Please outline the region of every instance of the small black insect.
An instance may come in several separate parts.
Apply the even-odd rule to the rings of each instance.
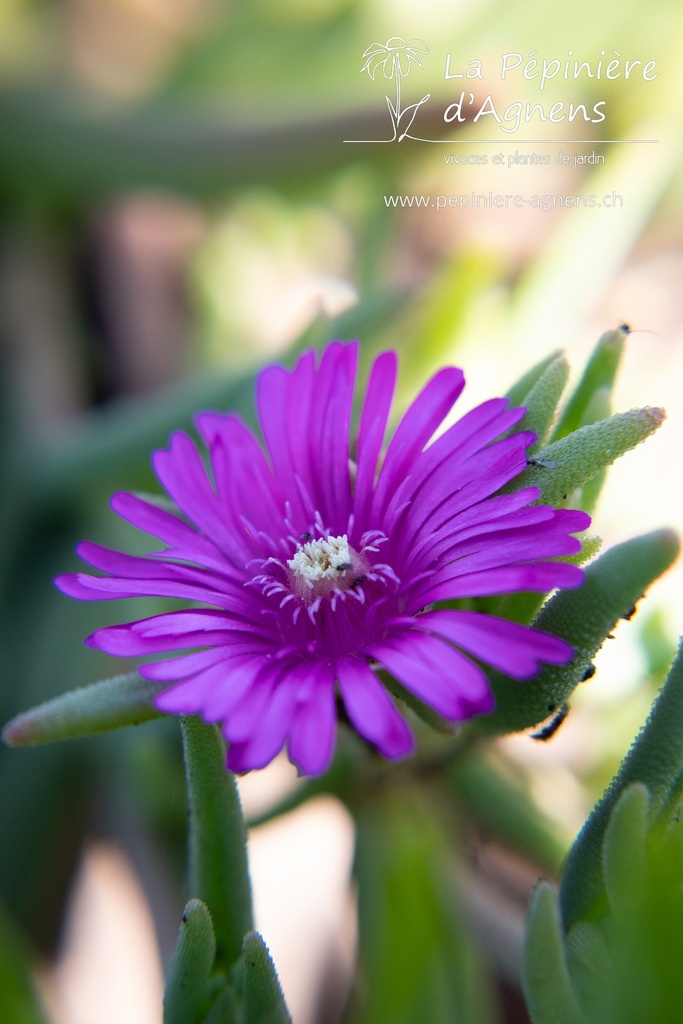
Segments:
[[[592,678],[596,674],[596,669],[595,665],[591,664],[585,671],[581,678],[581,682],[584,682]]]
[[[342,573],[348,571],[352,566],[351,562],[345,561],[347,562],[342,562],[335,566],[335,568],[337,571]]]
[[[540,459],[531,458],[527,458],[526,463],[528,467],[537,467],[549,469],[554,469],[557,467],[557,463],[553,461]]]
[[[310,532],[306,532],[299,536],[299,543],[303,545],[311,541],[312,540],[312,536]]]
[[[618,330],[623,334],[627,336],[632,332],[632,328],[627,322],[623,321],[618,325]]]
[[[531,738],[541,741],[547,741],[553,737],[568,715],[570,709],[568,703],[564,702],[556,712],[555,705],[549,706],[549,711],[555,711],[555,713],[548,723],[535,732],[530,734]]]
[[[635,615],[636,611],[636,606],[634,605],[623,615],[623,619],[628,621]]]
[[[354,590],[363,583],[366,579],[366,575],[360,575],[352,580],[350,585],[350,589]]]

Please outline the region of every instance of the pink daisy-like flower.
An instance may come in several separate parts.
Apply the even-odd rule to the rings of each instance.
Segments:
[[[373,669],[383,667],[412,694],[452,723],[492,710],[493,699],[482,662],[518,680],[534,676],[542,662],[561,664],[571,659],[572,649],[560,638],[486,614],[443,606],[456,599],[580,586],[584,573],[572,564],[548,560],[578,552],[581,542],[571,534],[590,524],[586,513],[532,504],[540,495],[535,487],[499,494],[527,465],[526,449],[536,438],[526,430],[507,436],[525,412],[498,398],[481,404],[429,443],[464,387],[463,372],[446,368],[433,377],[407,410],[381,458],[397,372],[396,353],[384,352],[372,366],[353,453],[349,442],[358,344],[331,343],[316,368],[315,352],[304,353],[291,373],[278,365],[265,369],[257,381],[257,404],[266,450],[236,415],[205,412],[195,420],[209,457],[209,472],[189,435],[176,431],[168,449],[153,453],[155,474],[178,509],[177,515],[127,492],[115,494],[111,505],[119,515],[168,546],[145,557],[133,557],[84,541],[77,554],[105,576],[73,574],[58,577],[55,584],[70,597],[91,600],[149,595],[185,599],[205,606],[99,629],[85,642],[110,654],[128,657],[180,651],[191,652],[141,666],[144,677],[170,684],[156,699],[157,708],[167,713],[199,714],[208,722],[219,722],[228,744],[228,767],[240,773],[267,765],[286,744],[290,758],[306,775],[324,772],[334,751],[337,692],[355,729],[387,758],[401,758],[414,748],[410,727]]]

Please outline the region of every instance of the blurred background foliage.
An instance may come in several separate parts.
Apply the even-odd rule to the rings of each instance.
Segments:
[[[616,404],[667,404],[683,371],[683,183],[679,124],[683,74],[678,52],[683,10],[677,0],[599,5],[577,0],[563,18],[549,18],[541,0],[436,3],[276,0],[9,0],[0,6],[0,248],[2,601],[0,718],[122,668],[80,642],[96,625],[152,612],[153,601],[126,608],[70,603],[52,591],[51,577],[74,566],[72,547],[81,536],[142,552],[143,541],[107,511],[108,494],[119,489],[155,490],[147,453],[200,407],[236,408],[253,424],[252,375],[264,361],[332,337],[361,337],[364,366],[386,345],[402,352],[402,404],[439,364],[455,361],[468,368],[468,406],[507,389],[532,363],[565,345],[576,373],[598,334],[625,318],[632,327]],[[400,984],[422,994],[401,1019],[446,1020],[456,998],[463,1021],[524,1021],[519,980],[523,910],[538,870],[556,873],[567,844],[612,775],[663,679],[682,625],[670,612],[681,593],[680,577],[673,574],[599,659],[597,681],[583,687],[569,720],[550,747],[515,738],[460,763],[431,796],[439,812],[429,815],[413,792],[358,814],[357,885],[374,896],[360,913],[362,964],[348,1003],[353,937],[341,948],[328,929],[318,959],[311,952],[320,935],[311,921],[302,982],[283,977],[298,1021],[366,1020],[395,1022]],[[31,946],[55,1021],[80,1021],[50,967],[64,951],[68,897],[92,847],[122,849],[145,890],[163,960],[167,963],[184,900],[185,800],[176,723],[164,721],[111,736],[29,751],[0,750],[1,1017],[9,1022],[39,1020],[23,969],[5,970],[5,951]],[[456,97],[443,68],[448,51],[454,66],[477,57],[491,72],[479,87],[500,102],[606,101],[606,123],[547,126],[519,138],[594,139],[561,144],[570,157],[595,151],[606,158],[601,165],[447,166],[442,153],[492,153],[490,124],[464,124],[448,137],[440,113]],[[597,511],[596,530],[609,542],[674,520],[681,496],[675,441],[682,436],[676,408],[670,407],[669,434],[624,460]],[[344,139],[383,138],[388,131],[384,81],[359,73],[365,48],[398,33],[427,40],[431,52],[403,84],[407,96],[432,95],[414,126],[427,137],[453,140],[453,146],[344,144]],[[601,49],[659,64],[657,81],[557,82],[540,96],[534,83],[501,82],[497,71],[503,51],[596,61]],[[469,193],[621,193],[619,210],[388,209],[384,195]],[[285,770],[263,797],[242,793],[254,819],[293,781]],[[381,951],[388,943],[405,970],[395,984],[384,977]],[[328,821],[337,849],[348,849],[349,818]],[[557,144],[500,147],[511,152],[557,154]],[[416,936],[424,962],[405,952],[400,936]],[[380,935],[370,909],[391,907]],[[473,927],[482,947],[474,952],[462,936]],[[598,141],[658,138],[653,145]]]

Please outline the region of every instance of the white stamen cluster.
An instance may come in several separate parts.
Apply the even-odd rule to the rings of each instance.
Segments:
[[[388,539],[379,531],[366,531],[360,538],[360,552],[349,543],[348,536],[352,529],[342,536],[332,536],[325,528],[318,513],[310,532],[297,537],[293,527],[287,538],[282,541],[283,545],[297,544],[296,551],[291,558],[284,560],[271,556],[260,563],[263,570],[244,585],[259,587],[267,598],[279,598],[279,608],[289,607],[295,624],[304,609],[313,623],[322,604],[328,601],[333,612],[347,601],[366,605],[366,586],[373,585],[387,586],[391,583],[399,584],[400,580],[388,564],[370,562],[368,553],[377,553],[381,544]],[[285,578],[276,570],[271,570],[270,566],[279,567]],[[313,530],[318,530],[320,537],[313,539]]]
[[[312,540],[299,547],[294,556],[286,562],[288,566],[311,590],[325,580],[338,580],[351,567],[352,561],[347,535],[322,539]]]

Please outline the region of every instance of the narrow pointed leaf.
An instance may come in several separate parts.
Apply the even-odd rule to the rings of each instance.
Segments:
[[[41,1004],[38,992],[32,977],[30,955],[21,936],[4,910],[0,907],[0,1020],[9,1024],[47,1024],[48,1018]]]
[[[550,363],[530,390],[519,403],[528,410],[517,429],[530,430],[536,434],[540,445],[544,444],[550,432],[556,413],[557,408],[567,383],[569,375],[569,363],[564,355],[560,355]]]
[[[511,765],[501,757],[499,764],[475,749],[475,752],[464,752],[446,769],[445,781],[457,795],[459,801],[486,832],[509,848],[516,850],[541,868],[550,872],[557,872],[566,848],[553,826],[533,801],[527,786],[517,779]]]
[[[661,530],[625,542],[610,549],[587,567],[584,583],[579,589],[559,591],[543,607],[533,623],[534,627],[567,640],[575,648],[575,656],[569,664],[558,666],[546,665],[536,677],[524,683],[514,682],[496,673],[490,676],[496,699],[496,708],[492,714],[474,721],[470,728],[487,733],[513,732],[529,728],[545,720],[568,699],[591,665],[594,656],[620,619],[627,615],[653,581],[670,566],[678,554],[678,538],[670,530]]]
[[[597,390],[604,389],[611,391],[623,353],[625,339],[628,333],[620,328],[602,334],[585,368],[584,372],[553,433],[553,441],[559,440],[582,426],[597,421],[590,410]]]
[[[204,724],[198,717],[182,717],[181,721],[189,804],[189,890],[202,900],[209,908],[215,932],[218,964],[227,968],[235,963],[241,954],[243,937],[253,926],[250,883],[246,850],[246,832],[234,775],[226,770],[224,745],[217,727]]]
[[[533,892],[528,915],[524,960],[523,987],[532,1024],[581,1024],[582,1018],[570,978],[566,959],[555,887],[549,881],[541,881]]]
[[[422,1021],[432,1024],[488,1024],[497,1018],[491,1006],[490,989],[480,957],[463,920],[453,881],[454,871],[453,854],[439,821],[419,794],[404,787],[367,807],[357,817],[355,870],[359,889],[359,1004],[353,1021],[357,1024],[405,1024]],[[509,928],[503,937],[497,936],[502,955],[518,969],[522,951],[511,948]],[[487,935],[489,954],[494,947],[494,939]]]
[[[534,486],[540,489],[540,502],[558,507],[562,505],[570,494],[612,464],[622,455],[642,442],[660,426],[665,417],[664,411],[656,408],[645,408],[614,415],[606,420],[585,426],[533,453],[537,464],[528,467],[507,489],[516,490],[521,487]],[[552,468],[541,463],[553,463]]]
[[[646,874],[647,868],[646,845],[648,826],[648,809],[649,796],[647,787],[635,783],[622,793],[611,815],[603,847],[603,869],[606,892],[612,913],[619,919],[621,908],[629,903],[633,893],[638,891]]]
[[[244,1024],[291,1024],[291,1018],[286,1005],[275,967],[268,949],[259,933],[252,932],[245,936],[243,948],[244,986]]]
[[[565,937],[565,946],[566,958],[573,989],[582,1012],[589,1018],[596,1002],[596,993],[604,989],[613,970],[609,948],[603,930],[593,922],[578,922]]]
[[[670,793],[680,785],[680,776],[683,765],[683,646],[681,646],[665,685],[654,703],[646,724],[632,745],[613,781],[586,821],[567,858],[560,893],[564,925],[567,929],[576,921],[588,915],[603,891],[603,844],[611,813],[623,791],[632,783],[642,783],[649,791],[651,799],[651,816],[655,817],[670,805]]]
[[[25,746],[83,737],[145,722],[163,716],[152,704],[153,697],[167,685],[145,680],[135,671],[65,693],[16,716],[3,729],[2,738],[9,746]]]
[[[235,990],[231,984],[226,984],[216,998],[210,1009],[202,1020],[200,1024],[244,1024],[244,1017]]]
[[[185,907],[175,949],[169,970],[164,998],[164,1024],[195,1024],[200,1018],[200,1014],[207,999],[209,983],[216,952],[216,942],[210,914],[206,906],[201,900],[191,899]]]
[[[612,414],[611,401],[611,391],[606,388],[599,388],[594,393],[585,412],[586,424],[592,423],[607,419]],[[580,497],[576,503],[591,515],[596,507],[601,492],[607,477],[607,470],[602,470],[589,480],[582,488]]]
[[[560,358],[564,357],[562,351],[555,351],[538,363],[529,370],[507,391],[505,395],[513,406],[520,406],[524,404],[524,400],[549,367]]]

